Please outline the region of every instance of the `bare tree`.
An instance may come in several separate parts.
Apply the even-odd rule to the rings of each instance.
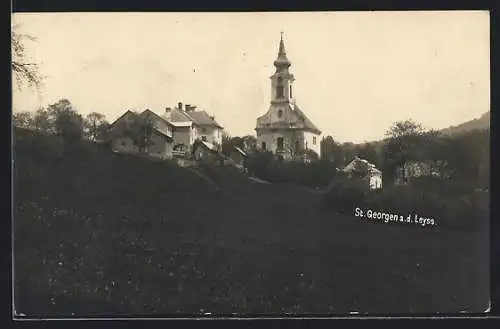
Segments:
[[[37,63],[29,62],[26,55],[24,42],[25,40],[36,41],[36,38],[29,35],[21,34],[18,31],[19,25],[13,25],[11,32],[11,38],[12,58],[11,65],[12,71],[17,81],[17,86],[20,91],[23,85],[27,85],[32,88],[34,87],[37,89],[41,86],[43,78],[39,73],[39,68]]]

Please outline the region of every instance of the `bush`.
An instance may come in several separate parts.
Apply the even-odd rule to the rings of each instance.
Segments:
[[[388,186],[378,193],[371,191],[363,201],[362,205],[365,209],[369,209],[406,216],[410,214],[426,218],[433,218],[440,227],[451,229],[476,229],[485,223],[489,215],[489,194],[486,192],[466,192],[469,190],[457,183],[447,181],[427,180],[421,180],[404,186]]]
[[[300,162],[285,162],[281,163],[273,159],[272,154],[267,152],[258,152],[251,155],[247,160],[246,165],[250,174],[267,181],[279,184],[291,184],[309,187],[326,187],[336,176],[336,168],[330,164],[317,162],[308,164]]]
[[[338,176],[330,187],[325,197],[325,201],[327,208],[343,214],[352,214],[354,209],[362,204],[368,195],[369,191],[367,183],[359,179],[349,179],[344,177]]]

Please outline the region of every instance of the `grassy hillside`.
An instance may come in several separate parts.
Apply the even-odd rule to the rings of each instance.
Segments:
[[[17,312],[29,315],[108,315],[133,314],[137,315],[198,314],[208,312],[215,314],[278,314],[289,313],[312,314],[341,314],[351,311],[378,313],[481,311],[486,308],[484,297],[489,286],[484,268],[487,244],[480,232],[456,232],[433,228],[369,222],[352,216],[333,215],[322,210],[322,198],[294,187],[255,183],[238,172],[214,167],[205,172],[213,183],[188,170],[171,164],[96,150],[90,146],[62,151],[49,136],[41,137],[25,131],[16,131],[14,161],[15,301]]]

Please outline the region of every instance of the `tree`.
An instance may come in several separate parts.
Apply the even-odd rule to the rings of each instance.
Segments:
[[[249,153],[255,152],[257,148],[257,138],[251,135],[247,135],[243,137],[244,146],[244,150]]]
[[[320,143],[321,156],[321,160],[325,162],[334,162],[335,159],[334,154],[334,150],[336,146],[336,144],[332,136],[328,135],[327,137],[323,137]]]
[[[84,121],[82,116],[75,110],[69,100],[65,99],[62,99],[57,102],[48,106],[47,111],[49,119],[53,126],[55,134],[61,137],[68,142],[72,142],[83,139],[83,125]]]
[[[151,118],[147,117],[142,117],[138,115],[136,118],[127,123],[121,134],[123,137],[127,137],[131,139],[133,143],[138,149],[140,153],[147,152],[149,147],[152,143],[152,139],[153,133],[155,127],[154,122]]]
[[[228,132],[225,131],[225,129],[222,133],[221,144],[221,150],[224,155],[229,156],[231,152],[233,147],[232,143],[232,139]]]
[[[401,169],[402,179],[404,181],[406,180],[405,173],[405,169],[408,162],[414,160],[418,160],[419,156],[418,152],[418,148],[421,144],[422,138],[424,131],[421,124],[417,123],[410,119],[408,120],[395,122],[386,132],[387,141],[384,152],[384,172],[388,174],[384,176],[393,180],[399,167]]]
[[[375,147],[372,143],[365,142],[365,143],[356,146],[356,152],[359,157],[365,159],[370,162],[378,166],[380,165],[380,160]]]
[[[40,132],[51,133],[54,131],[52,122],[51,122],[49,114],[47,110],[43,108],[39,108],[35,113],[33,119],[33,127],[34,127],[36,131]]]
[[[342,164],[345,165],[352,161],[357,154],[356,153],[356,146],[354,143],[350,142],[346,142],[341,145],[342,153]]]
[[[105,119],[105,115],[96,112],[92,112],[86,116],[84,123],[85,129],[86,134],[91,141],[95,141],[105,133],[109,124]]]
[[[32,113],[27,111],[21,111],[23,112],[18,112],[13,114],[12,120],[14,126],[24,128],[33,128],[34,122],[34,118]]]
[[[12,28],[11,35],[12,58],[11,65],[12,71],[16,79],[18,89],[22,89],[23,84],[32,87],[39,88],[43,80],[39,72],[38,64],[28,61],[25,51],[25,46],[24,44],[25,40],[35,41],[37,39],[28,35],[20,34],[18,31],[19,26],[15,24]]]

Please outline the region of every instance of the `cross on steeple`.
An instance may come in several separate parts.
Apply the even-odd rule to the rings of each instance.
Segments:
[[[280,32],[281,36],[279,45],[278,56],[274,63],[275,67],[289,67],[291,64],[287,57],[284,43],[283,36],[284,32]]]

